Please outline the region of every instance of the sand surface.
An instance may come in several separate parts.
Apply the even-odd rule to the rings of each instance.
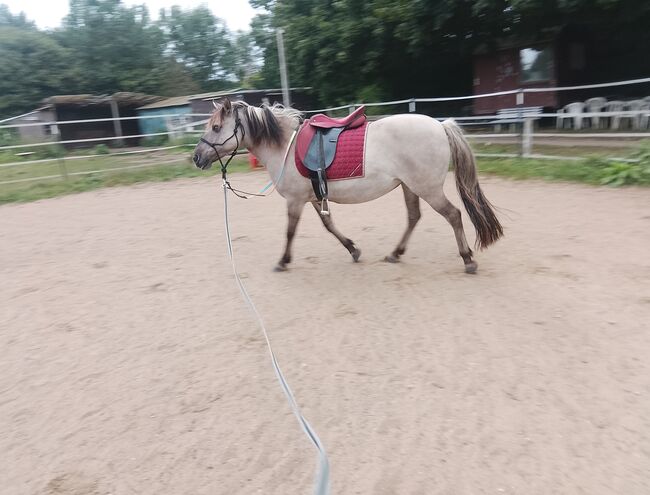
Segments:
[[[401,265],[380,262],[395,246],[407,220],[400,190],[370,204],[332,207],[336,224],[363,249],[362,262],[354,265],[346,251],[323,228],[311,208],[304,211],[290,272],[277,274],[270,271],[281,254],[286,214],[282,197],[231,201],[232,230],[239,270],[268,326],[279,360],[302,407],[330,452],[332,495],[586,494],[648,495],[650,488],[650,192],[646,189],[614,189],[482,178],[487,197],[504,210],[505,239],[476,257],[480,272],[466,276],[449,225],[427,206]],[[154,495],[311,494],[316,455],[289,410],[274,376],[261,335],[235,287],[226,255],[219,179],[215,178],[108,189],[0,209],[0,493],[10,495]],[[267,181],[263,172],[233,177],[236,186],[256,191]],[[452,186],[448,187],[453,202],[460,204]],[[464,215],[470,242],[475,238]]]

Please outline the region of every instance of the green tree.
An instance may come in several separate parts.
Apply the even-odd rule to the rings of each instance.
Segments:
[[[277,53],[277,46],[274,28],[275,28],[274,22],[276,19],[272,11],[259,14],[254,17],[251,23],[251,36],[255,44],[259,50],[263,61],[260,70],[251,79],[252,84],[256,87],[280,87],[279,65]],[[273,5],[266,5],[271,2],[261,2],[258,0],[250,0],[251,6],[271,9]]]
[[[0,27],[6,26],[22,28],[35,28],[34,23],[28,20],[23,12],[22,12],[17,15],[13,15],[6,4],[0,4]]]
[[[71,53],[50,36],[35,29],[0,26],[0,96],[0,115],[7,117],[31,110],[44,98],[56,93],[69,86],[74,75],[70,68],[73,61]]]
[[[161,86],[161,80],[155,77],[158,67],[164,62],[162,52],[164,41],[163,35],[151,21],[145,6],[126,7],[118,0],[70,0],[70,13],[64,20],[62,29],[55,33],[57,40],[73,53],[77,68],[77,84],[71,89],[76,92],[107,93],[118,91],[133,91],[156,93]]]
[[[167,49],[171,56],[186,67],[192,75],[195,81],[205,90],[210,90],[223,85],[225,81],[233,78],[232,69],[229,59],[232,55],[232,40],[224,22],[214,16],[207,6],[200,6],[194,9],[184,10],[177,6],[173,6],[170,10],[161,9],[159,25],[164,34],[167,45]]]
[[[495,48],[502,41],[530,43],[560,36],[564,32],[585,33],[602,54],[615,61],[617,77],[638,77],[650,71],[650,58],[646,55],[650,42],[650,3],[636,0],[287,0],[250,0],[253,6],[264,10],[252,23],[252,33],[265,59],[259,78],[267,83],[277,83],[277,59],[274,32],[276,28],[284,28],[288,63],[292,84],[309,85],[316,89],[324,103],[340,103],[359,98],[401,98],[413,96],[466,94],[472,91],[472,69],[474,52],[480,47]],[[598,80],[606,80],[609,67],[596,67],[591,76]]]
[[[241,85],[257,72],[259,68],[257,49],[255,44],[255,40],[251,33],[239,31],[230,35],[230,48],[223,58],[223,67],[229,75],[230,79]]]

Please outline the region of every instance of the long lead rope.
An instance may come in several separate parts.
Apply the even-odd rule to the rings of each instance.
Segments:
[[[224,200],[224,218],[228,252],[232,267],[235,280],[244,300],[257,319],[264,336],[276,376],[281,386],[292,411],[304,432],[318,451],[318,464],[315,482],[314,495],[329,495],[329,460],[323,444],[317,434],[302,413],[288,384],[282,372],[273,350],[265,325],[261,317],[238,274],[234,258],[229,224],[228,205],[228,183],[224,176],[223,182]]]

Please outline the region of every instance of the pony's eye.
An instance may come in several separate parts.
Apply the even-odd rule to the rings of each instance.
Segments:
[[[215,132],[219,132],[220,130],[220,126],[218,125],[214,125],[213,124],[212,129]]]

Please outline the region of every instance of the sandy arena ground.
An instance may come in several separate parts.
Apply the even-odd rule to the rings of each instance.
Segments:
[[[239,269],[269,327],[277,355],[305,413],[323,439],[331,457],[332,494],[414,495],[513,494],[649,495],[650,480],[650,191],[639,189],[612,189],[482,178],[487,197],[504,210],[505,239],[477,256],[479,274],[465,275],[449,225],[427,206],[401,265],[379,262],[393,249],[407,219],[400,190],[370,204],[333,207],[336,223],[363,249],[362,262],[354,265],[346,251],[324,230],[311,208],[304,210],[291,271],[277,275],[270,270],[281,254],[285,222],[284,201],[277,195],[267,199],[231,200],[233,237]],[[110,189],[0,208],[0,493],[10,495],[153,495],[310,494],[316,455],[291,414],[273,373],[261,335],[234,285],[226,255],[219,179],[214,178]],[[239,188],[256,190],[267,181],[263,173],[232,177]],[[452,184],[449,197],[459,204]]]

